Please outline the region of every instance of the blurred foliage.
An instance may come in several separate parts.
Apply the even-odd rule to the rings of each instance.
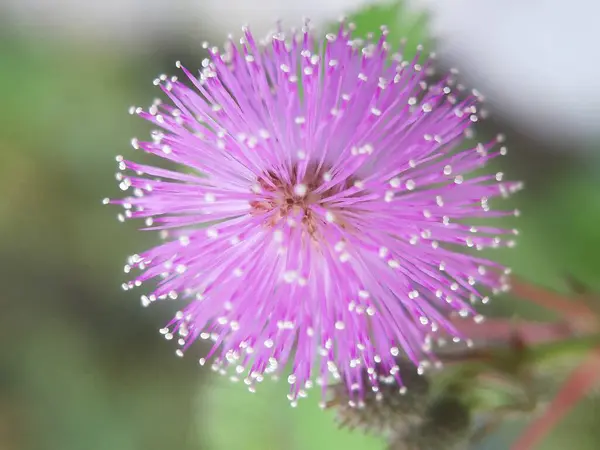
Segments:
[[[156,332],[178,307],[167,302],[142,310],[135,293],[123,293],[119,287],[124,278],[120,270],[126,256],[156,242],[154,236],[135,232],[134,227],[116,222],[115,211],[101,207],[102,197],[116,195],[114,155],[127,151],[130,137],[147,133],[149,127],[126,113],[130,104],[149,104],[158,93],[151,84],[154,74],[169,70],[161,65],[162,53],[150,58],[122,54],[118,48],[89,48],[72,41],[43,40],[4,32],[0,38],[0,179],[0,233],[0,273],[2,314],[0,325],[0,450],[63,450],[244,449],[322,449],[373,450],[385,448],[383,441],[356,431],[338,430],[331,412],[321,412],[317,407],[319,392],[314,392],[294,410],[288,406],[285,383],[264,383],[256,394],[198,367],[192,349],[183,360],[176,358],[172,347]],[[521,238],[517,249],[498,254],[522,276],[560,288],[557,276],[567,271],[589,281],[598,281],[600,238],[600,186],[597,166],[575,171],[568,166],[545,185],[545,192],[519,196]],[[399,12],[397,5],[371,8],[353,17],[359,34],[377,32],[382,22],[389,26],[392,41],[408,37],[407,50],[427,41],[425,24],[416,16]],[[590,403],[566,420],[543,447],[561,449],[577,440],[577,450],[596,449],[600,442],[593,407]],[[544,313],[538,308],[504,299],[490,305],[489,314],[522,315],[539,319]],[[482,443],[481,449],[505,449],[517,432],[518,425],[504,427],[495,438]],[[539,176],[538,166],[522,169],[518,155],[500,168],[510,174],[511,164],[519,167],[521,173]],[[200,46],[195,56],[198,67],[202,57]]]

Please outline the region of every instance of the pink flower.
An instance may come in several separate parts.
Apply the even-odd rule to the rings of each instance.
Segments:
[[[181,166],[178,172],[118,159],[121,170],[133,173],[119,176],[122,189],[134,191],[130,197],[112,202],[125,206],[124,218],[144,218],[149,230],[161,230],[167,242],[131,258],[126,270],[138,269],[142,272],[125,287],[138,286],[154,278],[161,280],[150,295],[141,297],[146,304],[159,299],[182,299],[181,310],[163,331],[168,339],[178,336],[182,352],[198,338],[214,342],[208,355],[215,369],[241,379],[252,389],[267,374],[279,375],[287,364],[293,403],[316,382],[324,387],[333,379],[343,378],[359,403],[366,389],[378,390],[375,365],[402,386],[396,358],[404,353],[421,369],[433,358],[426,336],[440,327],[457,339],[463,338],[447,318],[450,311],[479,319],[471,303],[487,300],[485,290],[504,287],[491,268],[500,267],[488,260],[460,252],[463,247],[483,248],[512,245],[505,237],[513,231],[469,224],[469,219],[513,214],[490,210],[489,200],[518,190],[520,183],[502,182],[502,174],[470,174],[506,150],[495,141],[457,152],[457,146],[477,116],[477,96],[456,99],[451,75],[429,86],[430,60],[420,64],[421,50],[411,62],[390,52],[383,27],[380,39],[366,42],[350,37],[352,27],[343,25],[321,43],[314,40],[307,24],[300,31],[287,34],[280,30],[264,42],[256,42],[247,29],[239,45],[230,41],[225,53],[207,45],[211,58],[204,61],[199,79],[181,67],[193,87],[163,75],[155,81],[169,98],[169,104],[157,102],[146,111],[131,110],[158,127],[149,142],[134,141],[134,147]],[[361,370],[372,374],[364,383]]]

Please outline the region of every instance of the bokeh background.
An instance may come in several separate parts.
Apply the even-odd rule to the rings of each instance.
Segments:
[[[597,4],[594,0],[464,1],[411,0],[409,8],[389,1],[373,6],[368,0],[173,0],[169,2],[150,0],[2,0],[0,7],[0,401],[0,450],[240,450],[377,450],[385,448],[379,439],[337,429],[330,414],[316,409],[316,394],[292,410],[286,398],[286,384],[265,384],[254,394],[196,365],[202,349],[196,346],[181,360],[174,355],[175,348],[156,332],[178,307],[168,302],[143,309],[136,293],[121,291],[125,257],[155,242],[156,236],[135,231],[135,224],[119,224],[116,210],[101,206],[102,197],[117,195],[114,155],[130,152],[129,141],[134,136],[144,136],[150,128],[126,112],[130,105],[149,105],[158,92],[151,81],[158,73],[173,73],[175,59],[197,68],[204,57],[200,43],[206,39],[216,44],[247,22],[259,33],[266,33],[277,16],[296,26],[308,14],[323,30],[342,13],[352,14],[361,33],[376,31],[383,22],[391,28],[393,40],[407,35],[410,44],[421,42],[440,49],[440,65],[462,68],[466,83],[489,95],[490,118],[478,131],[480,136],[506,133],[510,152],[497,169],[525,181],[528,189],[513,201],[521,211],[519,246],[497,256],[529,280],[565,290],[560,277],[567,272],[600,288],[600,60],[598,50]],[[562,423],[540,449],[590,450],[600,448],[599,406],[588,399]],[[506,296],[494,303],[488,313],[543,318],[545,312]],[[525,422],[510,422],[478,448],[506,450]]]

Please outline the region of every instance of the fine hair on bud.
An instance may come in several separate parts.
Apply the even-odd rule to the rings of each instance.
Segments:
[[[468,450],[471,434],[471,413],[467,406],[457,398],[449,396],[443,396],[432,401],[427,407],[423,419],[419,425],[413,428],[407,433],[391,436],[388,450]]]
[[[423,423],[427,407],[427,399],[430,388],[430,383],[426,376],[419,373],[413,362],[406,359],[397,359],[397,365],[391,370],[385,370],[379,365],[373,370],[362,370],[362,385],[364,389],[361,401],[355,403],[356,393],[347,387],[346,383],[339,383],[330,388],[330,399],[327,405],[336,411],[336,417],[340,427],[346,427],[352,429],[359,429],[365,432],[385,436],[396,436],[406,434]],[[355,385],[356,390],[361,386]]]

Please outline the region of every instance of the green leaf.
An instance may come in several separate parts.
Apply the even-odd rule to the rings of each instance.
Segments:
[[[399,49],[401,41],[406,40],[405,50],[403,54],[405,60],[413,57],[419,44],[423,45],[425,49],[429,49],[430,43],[428,31],[426,25],[426,17],[422,13],[414,11],[407,7],[403,0],[381,3],[377,3],[369,7],[349,15],[349,19],[356,25],[355,35],[364,38],[370,33],[378,34],[381,26],[386,25],[389,31],[388,41],[394,50]]]

